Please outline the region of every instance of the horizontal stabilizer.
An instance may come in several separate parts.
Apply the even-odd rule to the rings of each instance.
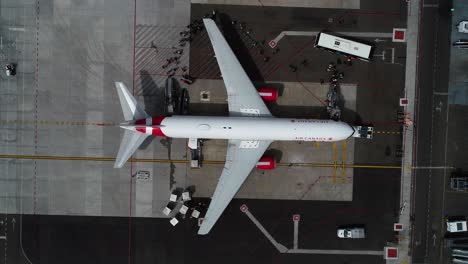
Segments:
[[[121,128],[133,131],[137,131],[137,128],[157,128],[166,127],[163,125],[120,125]]]

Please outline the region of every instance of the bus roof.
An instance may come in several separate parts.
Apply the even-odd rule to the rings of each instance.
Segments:
[[[316,46],[325,48],[333,50],[347,54],[367,59],[371,58],[370,57],[373,46],[365,44],[351,40],[343,38],[333,35],[321,32],[317,37]]]

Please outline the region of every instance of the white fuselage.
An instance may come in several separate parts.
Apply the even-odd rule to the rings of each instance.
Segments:
[[[222,117],[200,116],[172,116],[163,118],[159,124],[152,124],[149,119],[146,123],[146,133],[151,134],[155,134],[153,130],[158,129],[167,137],[176,138],[224,139],[258,140],[301,141],[337,141],[344,140],[352,136],[355,129],[346,123],[329,120],[302,119],[259,117]],[[161,125],[157,128],[148,126],[150,125]]]

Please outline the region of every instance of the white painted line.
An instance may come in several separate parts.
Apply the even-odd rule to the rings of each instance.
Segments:
[[[23,27],[9,27],[8,30],[13,31],[20,31],[24,32],[25,30],[25,28]]]
[[[435,92],[434,90],[433,94],[436,95],[449,95],[452,93],[444,92]]]
[[[341,255],[384,255],[384,251],[374,251],[354,250],[331,250],[311,249],[291,249],[286,253],[307,254],[320,254]]]
[[[354,37],[371,38],[393,38],[393,33],[379,32],[335,32],[338,34]],[[318,31],[282,31],[278,36],[271,40],[269,44],[271,43],[275,43],[274,47],[276,47],[281,39],[285,36],[315,36],[320,32]]]
[[[189,2],[193,4],[200,4],[223,5],[239,5],[243,6],[280,7],[288,7],[311,8],[321,8],[344,9],[360,9],[360,1],[356,0],[324,1],[315,1],[293,0],[282,1],[274,0],[248,0],[250,1],[242,0],[190,0]]]
[[[247,205],[243,204],[242,204],[240,208],[241,212],[244,212],[244,214],[247,210],[248,212],[248,208]]]
[[[374,42],[378,43],[379,42],[385,42],[388,40],[382,39],[377,38],[373,40],[375,41]]]
[[[258,221],[250,212],[250,211],[247,210],[244,212],[250,219],[260,230],[275,247],[280,253],[285,253],[289,250],[286,247],[276,241],[266,230]]]
[[[454,167],[444,166],[416,166],[414,167],[410,167],[413,169],[444,169],[442,170],[449,169],[455,169]]]
[[[293,247],[296,251],[298,248],[298,227],[299,221],[294,221],[294,236]]]
[[[392,48],[391,63],[394,64],[395,58],[395,50],[396,49]]]
[[[275,48],[277,46],[277,42],[275,40],[271,40],[269,43],[269,45],[271,48]]]

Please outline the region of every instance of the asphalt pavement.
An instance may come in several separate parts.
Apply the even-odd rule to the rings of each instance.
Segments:
[[[184,263],[189,262],[220,263],[290,263],[296,261],[305,262],[340,263],[384,263],[382,256],[346,256],[295,254],[280,254],[250,220],[239,209],[240,205],[247,204],[251,212],[264,226],[276,240],[291,249],[293,245],[293,214],[301,214],[299,241],[299,247],[305,249],[382,250],[386,243],[395,239],[393,224],[399,209],[399,170],[379,170],[357,169],[355,173],[354,198],[352,202],[283,201],[263,200],[234,200],[228,207],[220,220],[208,236],[197,236],[198,227],[195,220],[188,218],[175,227],[171,226],[167,219],[60,216],[24,216],[21,224],[23,228],[22,236],[23,246],[32,263],[80,263],[93,261],[97,263]],[[368,235],[365,240],[344,240],[336,237],[336,227],[348,224],[364,224]],[[10,235],[20,236],[18,232]]]
[[[166,219],[124,218],[68,216],[24,216],[18,224],[23,228],[8,233],[19,243],[12,247],[15,252],[8,255],[6,263],[29,263],[25,256],[33,263],[81,263],[86,262],[107,263],[150,263],[159,262],[183,263],[187,262],[226,263],[290,263],[295,261],[329,263],[385,263],[381,257],[370,256],[328,256],[279,254],[246,216],[240,213],[239,206],[244,203],[248,204],[251,211],[275,238],[289,248],[292,244],[292,213],[301,213],[299,243],[301,248],[375,250],[381,250],[387,241],[394,241],[395,235],[392,229],[398,213],[400,170],[379,170],[357,169],[354,173],[354,194],[352,202],[331,202],[251,200],[233,200],[210,236],[202,237],[196,235],[197,227],[195,221],[184,221],[173,229]],[[378,5],[364,0],[360,12],[330,9],[283,9],[274,11],[284,17],[275,23],[269,21],[259,22],[261,14],[265,16],[271,15],[273,8],[256,10],[252,8],[238,9],[242,19],[256,21],[263,25],[254,31],[264,32],[265,36],[275,36],[278,31],[266,31],[267,27],[274,26],[276,30],[288,28],[290,24],[299,25],[295,30],[321,28],[325,25],[337,30],[389,31],[392,27],[404,27],[406,15],[404,5],[398,1]],[[398,131],[401,127],[396,123],[397,99],[400,95],[404,79],[404,69],[400,64],[389,65],[380,61],[370,64],[358,61],[346,74],[349,81],[360,83],[358,107],[359,118],[354,116],[350,120],[379,124],[381,130]],[[275,65],[267,69],[269,74],[266,78],[261,70],[254,80],[314,80],[318,82],[330,60],[336,60],[338,56],[319,52],[309,47],[304,52],[314,64],[313,69],[295,74],[288,71],[288,63],[299,64],[304,57],[290,57],[291,53],[298,50],[310,40],[298,38],[285,40],[283,50]],[[401,162],[395,154],[401,141],[400,136],[378,135],[373,142],[365,142],[356,152],[356,163],[368,163],[397,165]],[[361,241],[340,240],[336,236],[336,227],[344,224],[363,224],[367,228],[368,238]],[[403,54],[405,45],[394,45],[398,63],[404,62]],[[382,43],[379,52],[393,45]],[[209,77],[219,78],[214,70]],[[344,23],[338,23],[340,17],[344,17]],[[247,54],[244,63],[250,64]],[[330,15],[335,22],[329,24]],[[204,14],[203,10],[194,15]],[[387,81],[391,75],[392,82]]]
[[[415,183],[414,203],[412,210],[414,225],[412,244],[413,263],[450,263],[450,258],[447,254],[445,236],[446,236],[444,220],[446,215],[467,215],[467,201],[463,194],[451,192],[448,187],[448,182],[453,168],[466,168],[466,162],[454,153],[466,152],[466,138],[460,135],[466,125],[466,106],[448,105],[449,62],[451,49],[450,36],[452,25],[450,7],[450,1],[435,1],[430,3],[424,2],[420,26],[420,45],[418,82],[418,107],[415,119],[415,143],[416,149],[414,166],[419,167],[434,167],[432,168],[414,169]]]

